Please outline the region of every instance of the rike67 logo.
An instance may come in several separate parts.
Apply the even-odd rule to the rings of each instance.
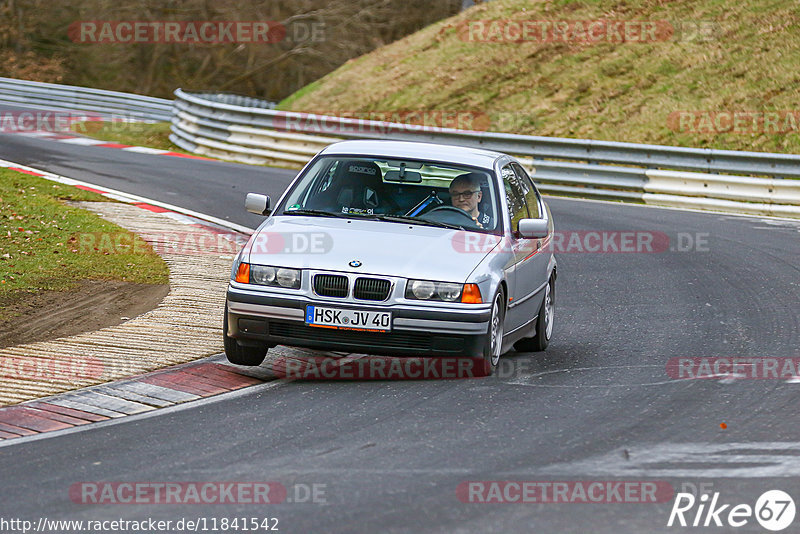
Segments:
[[[756,500],[755,507],[745,503],[737,504],[723,503],[720,499],[720,492],[714,492],[710,499],[708,494],[704,494],[697,498],[692,493],[677,493],[667,524],[668,527],[676,526],[687,527],[708,527],[713,526],[738,528],[748,524],[755,518],[760,526],[770,531],[782,531],[793,523],[796,512],[795,502],[789,494],[780,490],[768,490]]]

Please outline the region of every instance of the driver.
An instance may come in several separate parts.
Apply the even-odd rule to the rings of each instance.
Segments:
[[[482,198],[481,183],[481,175],[477,173],[467,173],[456,177],[451,183],[449,187],[449,192],[452,205],[468,213],[480,228],[490,228],[492,225],[492,219],[489,214],[481,212],[478,207]]]

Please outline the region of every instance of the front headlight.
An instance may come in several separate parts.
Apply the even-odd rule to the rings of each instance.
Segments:
[[[438,282],[422,280],[409,280],[406,287],[405,297],[409,299],[454,302],[459,301],[462,295],[463,288],[463,284],[447,282]]]
[[[259,285],[296,289],[300,289],[301,277],[301,270],[295,269],[261,265],[254,265],[243,263],[239,265],[236,281],[242,283],[247,283]]]

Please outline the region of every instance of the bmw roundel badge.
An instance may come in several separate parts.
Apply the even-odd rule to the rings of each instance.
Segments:
[[[361,266],[362,264],[362,262],[358,260],[354,260],[348,263],[352,267],[356,268]]]

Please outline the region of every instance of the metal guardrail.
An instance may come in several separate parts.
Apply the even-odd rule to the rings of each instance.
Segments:
[[[191,152],[242,162],[300,167],[326,145],[341,139],[387,139],[431,142],[489,149],[516,155],[530,170],[543,192],[594,198],[624,200],[675,206],[732,211],[739,204],[742,212],[786,216],[800,216],[799,181],[781,178],[800,178],[800,155],[688,148],[641,144],[532,136],[435,128],[414,128],[406,125],[278,111],[269,103],[253,99],[237,100],[221,95],[190,93],[177,89],[175,95],[171,141]]]
[[[674,171],[650,170],[646,172],[648,179],[644,186],[643,200],[649,204],[698,209],[708,209],[758,215],[768,215],[786,217],[800,217],[800,180],[788,179],[761,178]]]
[[[8,105],[57,111],[84,111],[109,116],[116,116],[131,120],[170,121],[172,114],[172,101],[170,100],[135,94],[74,86],[27,81],[0,77],[0,103]]]
[[[781,177],[800,177],[800,155],[690,148],[604,141],[534,136],[437,128],[432,131],[414,130],[407,125],[384,123],[354,119],[327,117],[341,125],[336,137],[366,139],[373,138],[433,142],[483,148],[540,159],[557,159],[583,161],[591,163],[633,165],[649,168],[668,168],[710,173],[754,174]],[[260,128],[283,128],[294,122],[299,128],[307,120],[308,114],[245,107],[205,98],[201,95],[188,93],[177,89],[175,103],[176,109],[215,121],[221,126],[225,123]],[[344,131],[349,127],[354,133]]]

